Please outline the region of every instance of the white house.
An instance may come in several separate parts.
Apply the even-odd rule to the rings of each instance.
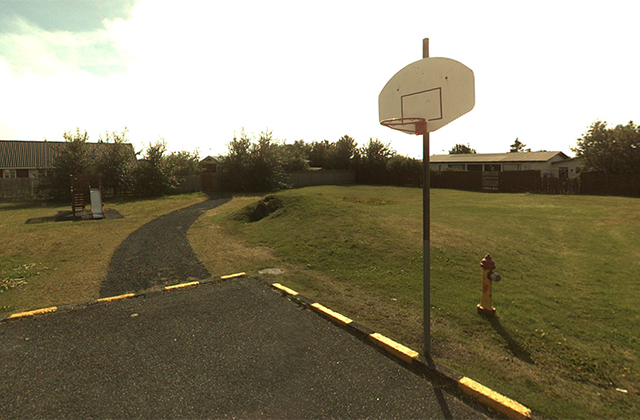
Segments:
[[[434,155],[430,157],[430,170],[435,171],[455,170],[466,171],[492,172],[538,170],[544,176],[572,178],[579,174],[581,163],[580,159],[571,159],[561,151],[541,151],[539,152],[501,153],[491,154],[458,154]]]

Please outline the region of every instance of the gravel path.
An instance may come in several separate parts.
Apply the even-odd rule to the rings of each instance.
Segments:
[[[146,224],[131,234],[118,246],[109,264],[107,275],[101,286],[100,296],[105,297],[118,295],[129,292],[147,289],[162,284],[172,284],[212,277],[195,255],[187,239],[187,231],[196,219],[205,212],[229,201],[231,196],[216,196],[204,202],[166,214]]]

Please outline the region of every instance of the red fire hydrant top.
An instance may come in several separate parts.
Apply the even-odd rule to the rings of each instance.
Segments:
[[[496,267],[495,263],[492,259],[490,255],[491,254],[487,254],[481,262],[480,265],[483,269],[490,270],[494,270]]]

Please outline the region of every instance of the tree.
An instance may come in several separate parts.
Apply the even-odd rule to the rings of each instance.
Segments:
[[[283,159],[280,152],[281,148],[276,139],[274,139],[271,131],[264,131],[260,135],[256,144],[253,145],[251,149],[252,165],[249,172],[250,180],[249,185],[251,191],[263,192],[274,191],[278,190],[285,186],[286,174],[284,170]]]
[[[456,144],[449,152],[449,154],[475,154],[477,153],[475,149],[470,148],[469,144],[465,145],[461,144]]]
[[[178,183],[176,178],[172,171],[165,155],[167,148],[165,140],[161,139],[154,144],[150,143],[147,148],[143,159],[139,160],[133,171],[133,182],[134,192],[139,195],[148,196],[161,196],[169,193]]]
[[[308,153],[311,149],[311,145],[305,143],[304,140],[298,140],[291,144],[285,144],[281,146],[281,151],[284,169],[286,172],[301,171],[305,171],[310,169],[308,161]]]
[[[311,148],[308,154],[308,158],[312,167],[325,167],[327,163],[329,154],[329,150],[331,149],[331,144],[326,140],[321,141],[323,142],[313,141],[311,144]]]
[[[531,152],[531,148],[525,149],[526,145],[521,142],[520,142],[518,138],[516,138],[516,139],[512,145],[510,145],[510,149],[509,153]]]
[[[591,125],[586,133],[578,139],[576,148],[572,148],[578,157],[584,159],[584,168],[588,170],[609,173],[640,174],[640,126],[636,125],[631,121],[626,125],[620,125],[608,130],[606,122],[596,121]]]
[[[357,147],[355,140],[347,135],[343,135],[329,150],[329,163],[328,167],[334,169],[347,170],[352,168],[352,160],[355,154]]]
[[[389,144],[385,144],[377,139],[370,139],[368,143],[357,150],[356,156],[354,158],[354,164],[356,171],[357,182],[375,184],[383,184],[387,182],[388,176],[388,163],[391,158],[398,154],[391,148]]]
[[[113,188],[114,195],[118,195],[121,191],[126,190],[130,187],[131,181],[131,175],[135,158],[133,151],[126,138],[127,130],[126,126],[121,133],[113,132],[106,132],[104,138],[100,137],[99,142],[109,146],[102,148],[102,152],[97,159],[97,170],[103,177],[103,186],[106,188]]]
[[[59,199],[63,199],[68,197],[70,193],[70,175],[87,174],[92,163],[87,148],[87,143],[89,136],[87,132],[81,133],[78,127],[75,134],[66,131],[63,135],[65,142],[55,147],[55,159],[51,173],[48,176],[41,179],[40,188],[47,191],[52,198]]]
[[[422,162],[416,159],[400,155],[395,155],[389,159],[387,166],[389,177],[389,183],[393,185],[407,186],[408,185],[418,187],[422,185],[423,169]]]
[[[270,131],[262,132],[256,143],[242,129],[240,138],[235,138],[228,145],[229,152],[226,156],[221,157],[221,183],[228,191],[247,192],[259,192],[274,191],[283,187],[286,176],[284,169],[284,160],[282,154],[283,147],[274,139]]]
[[[173,152],[166,157],[166,162],[169,169],[173,175],[180,178],[185,176],[198,174],[201,170],[199,163],[200,161],[199,151],[197,150],[194,152],[185,151]]]

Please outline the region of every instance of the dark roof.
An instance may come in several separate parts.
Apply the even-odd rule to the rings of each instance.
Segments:
[[[548,152],[544,151],[538,152],[505,153],[487,154],[460,154],[434,155],[430,157],[430,163],[469,163],[499,162],[503,163],[518,162],[546,162],[559,155],[564,159],[570,159],[563,152],[557,151]]]
[[[0,168],[52,168],[58,149],[66,142],[33,141],[11,140],[0,140]],[[98,157],[106,147],[112,143],[86,143],[91,154]],[[135,151],[130,143],[123,144],[130,150],[132,161],[135,161]]]

